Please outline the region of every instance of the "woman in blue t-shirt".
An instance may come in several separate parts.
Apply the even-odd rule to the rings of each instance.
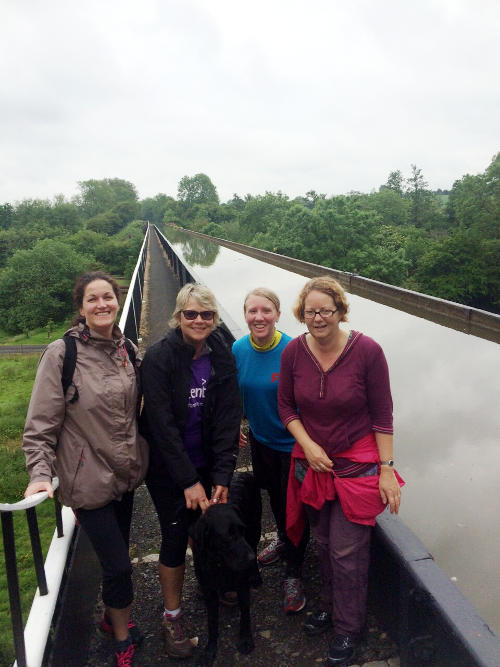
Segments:
[[[178,293],[170,330],[165,337],[148,348],[141,369],[144,397],[141,427],[150,444],[150,463],[146,482],[159,517],[162,539],[159,561],[159,575],[165,607],[163,621],[167,653],[170,657],[185,658],[193,653],[194,645],[184,625],[180,608],[189,525],[212,503],[225,503],[237,455],[241,413],[235,363],[224,330],[218,326],[219,318],[215,297],[205,285],[187,284]]]
[[[272,291],[263,287],[252,290],[246,297],[244,303],[244,314],[250,333],[234,343],[232,348],[236,361],[240,391],[242,397],[244,414],[248,421],[254,476],[260,487],[268,491],[271,507],[277,526],[277,537],[259,555],[258,560],[261,566],[272,565],[282,557],[286,560],[284,607],[285,613],[297,613],[305,607],[306,601],[301,581],[301,572],[307,540],[307,534],[297,548],[291,543],[286,534],[286,495],[292,448],[295,441],[282,424],[277,410],[277,395],[281,354],[291,338],[275,328],[281,314],[279,297]],[[248,444],[243,432],[240,436],[240,447]]]

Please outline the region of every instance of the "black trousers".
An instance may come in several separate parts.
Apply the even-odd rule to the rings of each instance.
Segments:
[[[186,508],[186,502],[184,494],[178,487],[174,485],[173,481],[165,476],[156,476],[150,472],[146,478],[146,484],[154,504],[159,520],[162,538],[159,561],[164,566],[173,568],[182,565],[185,561],[190,526],[202,514],[199,509],[193,511]],[[210,476],[206,468],[196,470],[209,499],[211,495],[211,486]]]
[[[133,602],[132,569],[129,554],[129,539],[133,505],[133,491],[124,495],[120,501],[114,501],[101,508],[89,510],[80,508],[75,510],[75,514],[81,527],[87,534],[101,564],[103,575],[102,598],[105,605],[117,609],[124,609]]]
[[[272,449],[256,439],[250,430],[249,437],[251,448],[253,471],[257,484],[268,492],[272,512],[276,522],[278,536],[285,544],[286,577],[300,577],[306,548],[309,538],[309,526],[307,525],[302,539],[297,548],[288,538],[286,532],[286,507],[288,479],[292,454]]]

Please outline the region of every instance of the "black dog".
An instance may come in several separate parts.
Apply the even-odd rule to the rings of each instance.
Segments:
[[[256,485],[253,476],[248,473],[235,473],[230,487],[228,504],[212,505],[198,520],[193,528],[193,551],[195,571],[207,609],[208,621],[208,642],[198,659],[198,665],[212,665],[216,657],[218,637],[219,596],[228,591],[236,591],[240,610],[240,627],[237,648],[241,653],[248,654],[254,649],[250,617],[250,587],[257,587],[262,583],[256,560],[256,550],[261,531],[261,504],[260,491]]]

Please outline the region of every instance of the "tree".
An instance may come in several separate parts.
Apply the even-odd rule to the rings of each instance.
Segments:
[[[415,273],[415,279],[423,291],[439,297],[472,306],[498,312],[500,304],[499,298],[500,290],[500,240],[485,240],[474,230],[458,231],[453,233],[442,242],[436,241],[422,257]]]
[[[406,198],[397,193],[394,189],[382,187],[379,191],[365,197],[364,207],[374,209],[381,217],[384,224],[400,226],[408,224],[411,202]]]
[[[19,250],[9,259],[6,267],[0,275],[0,317],[6,330],[13,333],[46,325],[49,320],[60,321],[72,311],[72,288],[77,275],[93,265],[91,259],[78,253],[65,243],[49,239],[40,240],[31,250]]]
[[[108,211],[120,202],[127,202],[132,204],[136,204],[138,200],[137,192],[135,186],[131,183],[122,179],[114,178],[115,179],[90,180],[78,182],[81,193],[77,200],[83,213],[86,218],[91,218],[97,215]]]
[[[413,164],[411,166],[412,172],[411,176],[406,180],[407,187],[406,194],[411,201],[410,220],[415,227],[424,227],[430,229],[442,229],[446,227],[445,221],[445,217],[436,197],[428,188],[428,184],[424,179],[421,169]]]
[[[487,238],[498,238],[500,234],[500,153],[494,157],[484,174],[474,175],[467,174],[455,182],[447,203],[447,212],[451,223],[455,226],[462,229],[476,229]]]
[[[400,170],[391,171],[387,180],[386,184],[380,188],[380,190],[385,189],[391,190],[401,196],[403,195],[404,187],[404,179],[402,174]]]
[[[86,228],[101,234],[105,234],[109,236],[114,234],[121,228],[122,224],[121,220],[118,214],[112,211],[107,211],[109,212],[99,214],[88,220]]]
[[[172,197],[165,195],[167,194],[159,193],[155,197],[143,199],[140,203],[140,214],[141,218],[155,224],[159,224],[163,221],[166,210],[174,211],[177,204],[176,200]]]
[[[185,211],[196,204],[212,203],[219,204],[219,198],[215,187],[208,176],[202,173],[199,173],[192,177],[184,176],[179,183],[178,188],[178,199],[183,205]]]
[[[8,202],[0,206],[0,229],[6,230],[10,227],[13,221],[14,211],[13,207]]]

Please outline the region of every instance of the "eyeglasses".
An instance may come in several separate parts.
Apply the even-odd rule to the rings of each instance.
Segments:
[[[203,321],[210,321],[214,319],[215,312],[211,311],[207,311],[185,310],[181,310],[182,313],[187,320],[195,320],[199,315]]]
[[[338,310],[338,308],[334,310],[322,308],[318,310],[304,310],[304,319],[314,319],[318,313],[322,319],[327,319],[333,316]]]

